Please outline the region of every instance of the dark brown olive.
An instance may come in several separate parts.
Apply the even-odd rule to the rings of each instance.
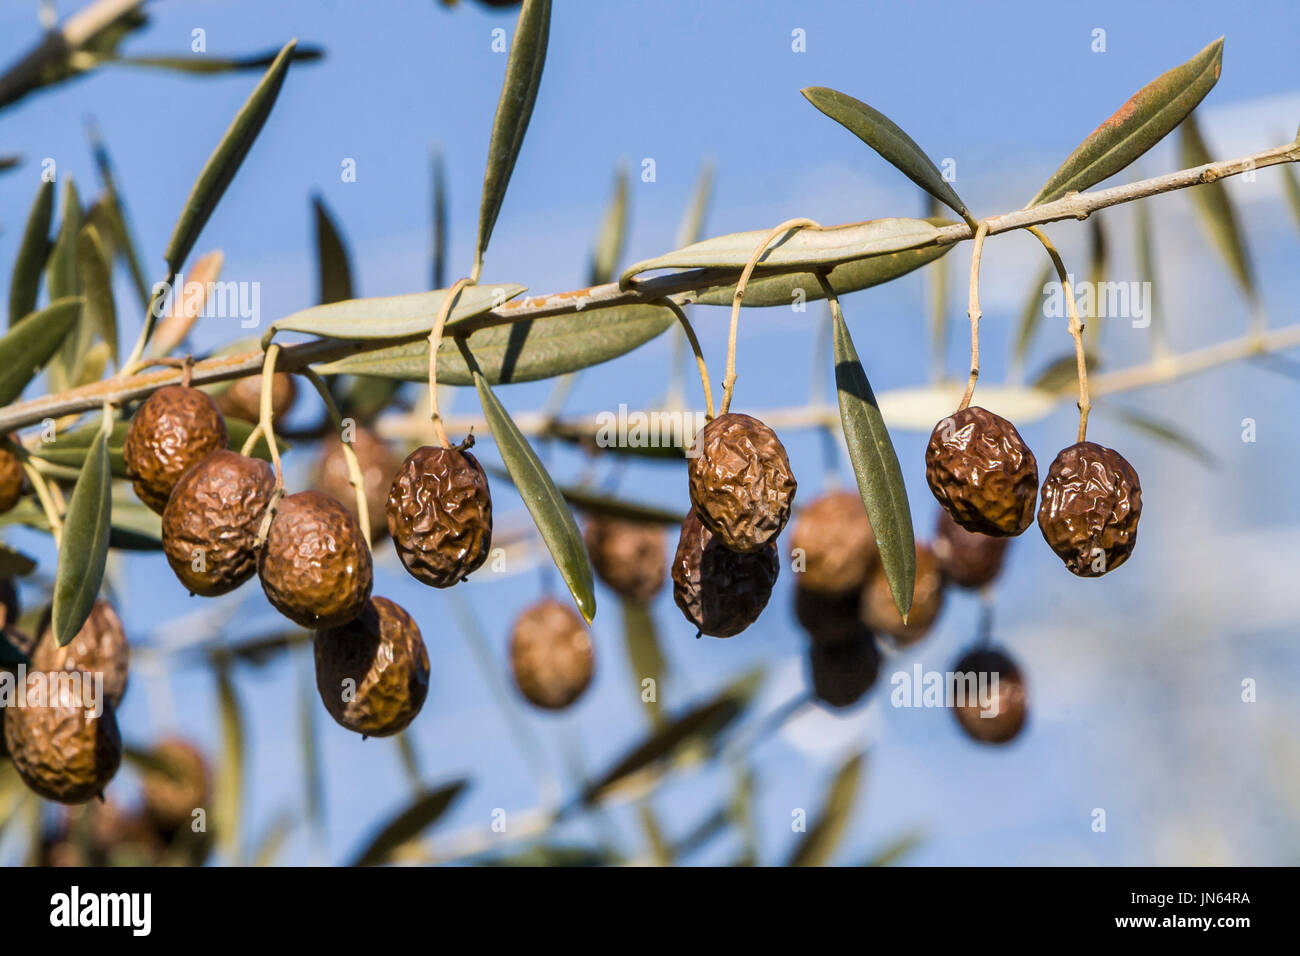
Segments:
[[[584,533],[584,539],[596,576],[622,598],[641,603],[649,602],[665,583],[666,571],[665,533],[661,526],[595,515],[588,519]]]
[[[175,487],[162,517],[162,542],[165,556],[179,580],[191,593],[209,597],[228,593],[253,576],[257,568],[256,540],[275,489],[275,474],[267,462],[226,450],[215,451],[187,471]]]
[[[869,578],[862,595],[861,613],[863,621],[874,632],[891,634],[897,642],[904,645],[915,643],[926,636],[942,609],[944,597],[944,580],[934,553],[929,545],[917,541],[914,593],[907,623],[903,622],[896,605],[883,567],[878,567]]]
[[[221,412],[228,417],[254,423],[260,420],[261,376],[255,374],[235,381],[216,396],[216,403]],[[272,412],[275,419],[282,419],[291,410],[296,398],[297,388],[293,375],[277,371],[272,378]]]
[[[744,553],[730,551],[704,524],[693,508],[683,523],[672,567],[675,602],[699,633],[717,637],[731,637],[743,631],[757,619],[767,604],[779,572],[779,561],[774,541],[757,551]]]
[[[259,555],[259,577],[271,605],[297,624],[314,630],[344,625],[359,615],[369,599],[373,582],[372,556],[355,520],[341,504],[319,491],[305,491],[285,497],[279,504],[265,544]]]
[[[228,437],[224,420],[215,403],[207,394],[195,388],[177,385],[164,387],[154,392],[140,407],[132,419],[124,444],[123,454],[126,471],[140,500],[157,513],[162,514],[173,488],[187,470],[215,450],[228,448]]]
[[[21,460],[14,449],[17,444],[15,436],[11,435],[6,440],[0,440],[0,515],[11,511],[19,501],[25,488],[25,476]]]
[[[327,710],[339,725],[364,736],[384,737],[398,733],[412,722],[423,706],[428,691],[430,668],[427,651],[419,629],[406,610],[387,598],[373,596],[359,616],[345,625],[316,632],[314,644],[317,688]]]
[[[859,615],[861,591],[857,590],[846,594],[827,594],[810,590],[797,580],[794,589],[794,610],[798,622],[813,643],[820,645],[834,645],[849,642],[856,638],[864,628]]]
[[[50,613],[46,611],[41,629],[41,636],[31,655],[31,669],[42,671],[84,672],[94,675],[103,674],[103,691],[115,709],[119,707],[128,683],[130,650],[119,616],[105,599],[96,599],[85,623],[65,648],[58,648],[50,623]]]
[[[491,498],[485,473],[475,457],[463,449],[426,446],[414,450],[401,465],[388,493],[387,510],[388,527],[400,560],[411,575],[429,586],[444,588],[457,584],[482,565],[490,553],[492,525]]]
[[[714,418],[699,434],[688,467],[690,499],[705,527],[718,536],[725,547],[738,552],[756,552],[772,542],[788,521],[797,486],[784,447],[772,429],[750,415],[731,413]]]
[[[553,598],[546,598],[525,609],[515,622],[510,638],[510,656],[512,672],[516,686],[529,702],[542,709],[557,710],[567,708],[581,696],[591,681],[594,669],[592,645],[587,627],[572,607]]]
[[[390,446],[374,432],[364,427],[356,426],[350,440],[362,475],[372,544],[380,541],[388,532],[385,510],[391,485],[400,464]],[[331,496],[342,504],[359,520],[356,504],[356,496],[341,439],[336,435],[331,435],[324,440],[313,470],[313,483],[317,489]]]
[[[948,581],[960,587],[974,589],[985,587],[996,579],[1001,570],[1009,539],[1004,537],[994,537],[969,531],[957,525],[948,512],[940,509],[935,538],[932,546],[941,570]]]
[[[857,703],[876,681],[882,660],[875,638],[865,626],[860,626],[851,640],[831,645],[815,644],[809,648],[809,670],[814,696],[835,708],[845,708]]]
[[[800,511],[794,523],[791,539],[791,552],[796,570],[803,564],[798,579],[800,586],[814,592],[842,595],[859,591],[879,559],[876,540],[861,497],[856,491],[836,491],[821,495]]]
[[[1045,540],[1073,574],[1083,577],[1098,577],[1123,564],[1133,551],[1142,506],[1141,489],[1137,473],[1118,452],[1086,440],[1064,449],[1053,462],[1043,483],[1038,522]]]
[[[201,751],[190,742],[179,738],[165,738],[154,747],[153,754],[168,766],[170,774],[158,769],[145,769],[142,776],[144,810],[160,831],[167,833],[191,826],[195,809],[207,809],[211,796],[211,783],[209,767]]]
[[[961,697],[953,701],[953,711],[960,727],[971,738],[982,743],[1003,744],[1010,742],[1021,732],[1027,717],[1025,681],[1017,665],[1008,655],[996,649],[982,648],[967,652],[952,669],[957,676],[957,689]],[[980,700],[981,692],[988,699]]]
[[[926,477],[933,494],[959,525],[971,531],[993,536],[1013,536],[1022,533],[1032,523],[1038,481],[1037,464],[1034,456],[1010,422],[978,406],[969,406],[940,421],[932,432],[926,452]]]

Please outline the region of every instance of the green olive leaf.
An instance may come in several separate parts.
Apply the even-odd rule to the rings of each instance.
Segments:
[[[10,547],[0,541],[0,579],[10,581],[17,577],[25,577],[37,568],[37,562],[25,554]]]
[[[117,186],[113,165],[105,143],[95,125],[91,123],[88,129],[92,154],[104,189],[103,203],[95,203],[107,221],[101,230],[101,238],[113,252],[113,256],[120,255],[125,259],[141,308],[148,309],[151,298],[151,287],[145,276],[136,242],[128,225],[125,203]],[[94,217],[97,209],[92,209],[92,220],[99,224]]]
[[[1176,127],[1211,90],[1221,74],[1223,38],[1219,38],[1185,63],[1166,72],[1142,88],[1080,144],[1028,205],[1032,207],[1061,198],[1068,192],[1085,190],[1125,168]]]
[[[216,57],[205,54],[191,57],[169,56],[126,56],[110,55],[98,57],[100,64],[159,69],[197,75],[209,75],[257,70],[264,70],[275,62],[278,51],[270,51],[264,53],[233,57]],[[324,55],[324,49],[313,47],[300,47],[292,52],[290,59],[295,62],[307,62],[321,59]]]
[[[1080,316],[1085,326],[1087,337],[1094,349],[1100,350],[1103,314],[1107,311],[1104,307],[1105,282],[1109,266],[1109,245],[1100,214],[1094,213],[1088,220],[1090,255],[1088,277],[1088,284],[1080,310]]]
[[[117,321],[112,286],[110,265],[97,229],[88,223],[81,231],[76,241],[77,271],[81,293],[84,297],[82,329],[83,345],[88,343],[96,333],[107,346],[114,366],[119,362]]]
[[[352,271],[347,250],[338,227],[319,194],[313,197],[319,285],[318,301],[323,305],[353,299]]]
[[[431,163],[432,195],[432,227],[431,280],[433,289],[444,288],[446,284],[447,204],[447,190],[445,180],[445,164],[441,150],[434,152]]]
[[[10,327],[34,311],[39,293],[41,275],[45,267],[50,248],[49,232],[53,214],[54,184],[53,180],[42,180],[29,213],[11,278],[8,303]]]
[[[1032,382],[1032,388],[1054,394],[1065,392],[1077,388],[1077,358],[1074,352],[1070,351],[1051,361]],[[1103,367],[1097,355],[1089,352],[1085,352],[1085,361],[1089,372],[1097,372]]]
[[[484,414],[501,456],[514,484],[533,519],[551,555],[583,618],[590,624],[596,612],[593,574],[586,550],[571,511],[525,437],[496,397],[483,375],[475,369],[474,379]],[[467,359],[472,365],[473,357],[466,352]]]
[[[1154,356],[1167,353],[1168,349],[1166,328],[1156,307],[1156,280],[1153,232],[1146,203],[1135,203],[1134,225],[1135,229],[1135,247],[1138,275],[1147,288],[1146,305],[1150,331],[1151,351]]]
[[[1045,314],[1045,296],[1048,285],[1055,273],[1051,263],[1047,262],[1041,266],[1029,289],[1017,326],[1013,351],[1014,362],[1017,367],[1022,369],[1035,335]]]
[[[922,219],[888,218],[825,228],[806,227],[789,229],[783,237],[770,245],[754,270],[753,279],[758,280],[766,273],[819,269],[926,246],[937,241],[939,229],[935,223]],[[770,234],[770,230],[755,230],[710,238],[660,256],[634,264],[622,273],[619,284],[625,287],[639,274],[654,270],[724,269],[741,270],[746,266],[758,247]],[[747,287],[746,300],[751,292]]]
[[[1300,225],[1300,180],[1291,164],[1285,164],[1281,167],[1283,177],[1284,187],[1291,212],[1296,221],[1297,225]]]
[[[77,322],[84,302],[80,297],[67,297],[53,302],[44,309],[21,320],[0,340],[0,405],[9,404],[19,397],[28,384],[60,348]]]
[[[1135,410],[1111,406],[1107,404],[1100,407],[1103,411],[1115,417],[1129,427],[1182,452],[1208,468],[1215,469],[1218,465],[1218,459],[1208,448],[1186,431],[1176,426]]]
[[[494,119],[483,188],[478,233],[476,261],[481,262],[503,202],[506,190],[524,138],[541,81],[546,56],[551,12],[551,0],[524,0],[511,44],[504,82]]]
[[[76,240],[81,227],[82,213],[77,189],[71,176],[65,176],[62,205],[62,220],[49,257],[47,277],[48,292],[51,301],[76,295],[78,290],[77,281]]]
[[[653,305],[627,305],[588,310],[479,329],[464,337],[490,385],[535,381],[593,366],[628,353],[666,331],[677,322],[670,309]],[[428,381],[428,341],[423,337],[416,341],[369,351],[315,367],[320,374],[362,374],[413,381]],[[438,384],[472,386],[474,379],[455,339],[448,334],[440,345],[438,360]]]
[[[616,177],[615,190],[602,220],[593,251],[588,280],[589,287],[612,282],[619,261],[622,257],[627,237],[628,209],[628,171],[621,166]]]
[[[911,831],[891,840],[875,852],[860,865],[864,867],[880,867],[891,866],[910,853],[923,842],[923,834],[918,831]]]
[[[760,672],[749,672],[730,684],[714,697],[657,727],[645,740],[634,747],[585,788],[581,800],[588,806],[615,796],[643,792],[664,770],[695,745],[710,745],[745,712],[758,688],[762,676]]]
[[[856,752],[840,766],[832,780],[820,813],[793,850],[786,866],[827,866],[847,829],[858,793],[864,754]]]
[[[88,617],[99,590],[105,567],[112,516],[111,485],[107,432],[101,430],[89,452],[68,504],[59,551],[53,595],[52,627],[58,646],[66,646],[76,635]]]
[[[877,402],[853,344],[841,310],[833,303],[835,377],[844,436],[861,495],[877,540],[883,567],[896,605],[905,622],[910,611],[915,583],[915,548],[910,510],[901,469]]]
[[[632,522],[679,527],[686,517],[683,513],[606,494],[587,487],[560,485],[556,487],[563,498],[576,509],[585,513]],[[485,470],[498,477],[512,480],[509,472],[489,465]]]
[[[164,255],[169,270],[173,275],[179,272],[198,237],[261,130],[277,98],[296,46],[294,39],[282,49],[244,104],[198,176],[175,226]]]
[[[967,222],[972,221],[965,205],[934,163],[909,135],[882,113],[849,95],[824,87],[809,87],[800,91],[812,105],[850,131],[921,188],[949,207]]]
[[[653,614],[646,603],[623,597],[622,602],[623,627],[628,665],[633,678],[634,691],[640,699],[643,689],[643,680],[652,680],[656,688],[662,687],[666,665]],[[659,725],[664,721],[658,692],[652,701],[643,701],[648,717],[654,725]]]
[[[710,162],[705,162],[702,166],[690,201],[679,224],[676,246],[682,247],[699,241],[703,228],[703,224],[712,192],[713,166]]]
[[[1235,208],[1222,181],[1203,185],[1189,192],[1202,222],[1214,245],[1248,300],[1254,304],[1259,297],[1251,262]],[[1179,140],[1180,161],[1188,168],[1207,164],[1213,161],[1193,115],[1181,126]]]
[[[442,290],[373,298],[352,299],[309,308],[274,322],[268,330],[265,341],[279,331],[303,332],[331,338],[354,340],[392,339],[428,334],[434,326],[438,312],[449,290]],[[508,284],[468,286],[462,290],[447,320],[446,328],[450,332],[457,321],[487,312],[527,290],[523,285]]]
[[[380,865],[391,860],[401,848],[417,838],[444,815],[468,785],[467,779],[458,779],[439,788],[423,790],[402,810],[381,827],[354,858],[350,866],[357,867]]]
[[[245,771],[246,736],[241,706],[231,674],[231,661],[227,655],[219,652],[209,655],[217,685],[219,720],[222,731],[222,756],[216,777],[213,822],[216,828],[218,845],[229,865],[240,865],[242,855],[243,783]]]

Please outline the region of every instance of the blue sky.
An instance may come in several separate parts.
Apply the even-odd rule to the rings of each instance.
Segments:
[[[998,638],[1024,660],[1034,696],[1033,723],[1015,747],[992,753],[965,743],[944,712],[894,710],[880,699],[843,715],[809,712],[755,752],[766,859],[783,858],[792,808],[815,810],[834,764],[852,748],[870,748],[864,788],[839,862],[852,862],[908,830],[926,834],[914,862],[1291,862],[1300,797],[1294,748],[1296,652],[1294,445],[1294,380],[1253,366],[1217,371],[1121,400],[1192,432],[1219,460],[1213,471],[1098,414],[1090,437],[1123,450],[1141,473],[1147,501],[1138,550],[1129,565],[1098,582],[1072,579],[1031,531],[1015,542],[995,601]],[[830,224],[921,211],[919,191],[797,93],[805,85],[833,86],[881,108],[937,159],[955,159],[958,191],[978,216],[1020,207],[1078,142],[1141,85],[1226,34],[1223,78],[1197,115],[1217,157],[1283,143],[1300,123],[1294,4],[1092,3],[1086,10],[1030,4],[684,2],[556,4],[543,87],[486,262],[485,277],[551,292],[580,286],[616,165],[655,160],[655,182],[633,181],[629,262],[668,250],[703,159],[718,166],[708,234],[766,227],[796,215]],[[429,152],[444,150],[450,199],[453,278],[471,265],[482,169],[506,57],[491,51],[492,30],[513,31],[513,15],[419,0],[380,3],[177,0],[152,4],[152,25],[125,46],[126,53],[183,53],[200,27],[214,56],[277,48],[290,37],[326,48],[326,60],[293,66],[271,119],[195,248],[224,250],[224,278],[261,282],[264,322],[312,304],[316,290],[308,197],[319,190],[349,239],[359,296],[417,291],[429,283]],[[196,173],[255,81],[251,75],[199,78],[111,67],[0,114],[0,153],[23,152],[28,165],[0,178],[0,282],[6,283],[41,158],[51,157],[91,195],[95,177],[81,122],[92,113],[105,135],[152,277],[162,278],[161,252]],[[493,809],[528,810],[539,788],[515,749],[444,594],[421,588],[381,551],[376,590],[411,609],[433,657],[432,692],[413,734],[426,779],[473,778],[446,827],[485,826]],[[697,641],[666,594],[655,611],[674,670],[663,697],[678,708],[759,662],[770,668],[760,707],[775,707],[801,687],[803,642],[789,614],[789,567],[763,620],[733,641]],[[1186,195],[1153,200],[1163,312],[1180,350],[1240,333],[1248,312],[1198,227]],[[525,717],[561,777],[574,751],[590,769],[613,759],[645,731],[623,659],[616,601],[605,591],[596,625],[598,681],[571,715]],[[253,779],[246,837],[301,803],[294,661],[238,673],[250,730]],[[392,743],[359,740],[331,723],[317,704],[328,786],[329,860],[344,860],[374,824],[403,805],[408,790]],[[929,371],[924,278],[916,275],[844,300],[859,351],[878,392],[923,384]],[[743,315],[737,409],[805,402],[819,306],[799,316],[777,308]],[[1246,225],[1272,323],[1293,321],[1299,244],[1273,169],[1228,186]],[[138,670],[121,717],[126,737],[138,741],[178,729],[218,751],[210,676],[191,666],[160,680]],[[987,380],[1003,375],[1009,334],[1042,255],[1025,236],[992,240],[983,259]],[[117,569],[129,632],[143,645],[188,639],[192,622],[160,623],[210,606],[187,600],[160,559],[130,558]],[[567,407],[583,413],[654,401],[664,388],[670,352],[666,338],[580,379]],[[545,586],[530,572],[464,587],[501,668],[509,620]],[[954,595],[932,637],[885,668],[946,667],[975,630],[975,600]],[[726,798],[726,780],[704,774],[676,783],[655,801],[666,829],[679,836]],[[921,465],[924,433],[896,434],[919,535],[935,520]],[[233,640],[278,625],[252,583],[219,611]],[[966,246],[950,254],[950,372],[963,368]],[[36,35],[35,3],[0,6],[0,61],[10,62]],[[680,508],[685,477],[648,468],[623,476],[623,492]],[[1043,464],[1073,438],[1070,408],[1021,429]],[[806,501],[824,484],[816,436],[785,436]],[[1145,361],[1148,341],[1113,321],[1101,350],[1107,368]],[[1129,210],[1106,213],[1118,278],[1134,278]],[[716,371],[725,351],[725,310],[695,310],[695,324]],[[1086,228],[1069,222],[1050,228],[1075,272],[1086,269]],[[1070,348],[1064,330],[1042,329],[1031,371]],[[537,407],[549,387],[502,388],[508,408]],[[247,334],[216,321],[195,333],[201,349]],[[501,524],[527,519],[507,487],[496,487]],[[1177,167],[1165,143],[1142,160],[1147,175]],[[635,815],[621,810],[612,823],[636,846]],[[1238,702],[1242,678],[1260,681],[1258,704]],[[699,859],[725,863],[736,845],[722,840]],[[552,452],[557,474],[575,476],[581,462]],[[1258,420],[1259,441],[1242,443],[1240,421]],[[1095,807],[1108,809],[1107,833],[1089,830]],[[12,541],[48,556],[39,537],[13,534]],[[312,860],[300,833],[285,859]],[[356,160],[357,182],[340,181],[343,160]],[[805,31],[807,53],[791,51],[792,30]],[[286,464],[303,481],[306,461],[291,452]],[[1096,28],[1106,30],[1106,53],[1091,52]]]

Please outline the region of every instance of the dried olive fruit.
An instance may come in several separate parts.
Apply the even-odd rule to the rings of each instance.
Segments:
[[[879,560],[877,543],[861,497],[856,492],[836,491],[823,494],[801,510],[794,523],[791,539],[791,549],[800,587],[826,594],[856,593],[863,586],[870,571]]]
[[[1026,687],[1021,671],[1012,659],[1002,651],[990,648],[980,648],[966,653],[952,669],[956,675],[975,674],[974,680],[957,677],[965,689],[963,701],[954,701],[954,714],[963,731],[973,739],[984,743],[1001,744],[1009,742],[1019,734],[1026,720]],[[996,691],[992,675],[997,677]],[[987,696],[982,702],[980,694]],[[976,699],[970,699],[973,691]]]
[[[261,375],[252,375],[237,380],[216,396],[217,406],[225,416],[251,422],[260,421]],[[284,417],[292,407],[296,398],[297,387],[292,374],[277,371],[272,377],[272,410],[274,418],[279,419]]]
[[[1063,449],[1053,462],[1043,483],[1038,522],[1045,540],[1073,574],[1084,577],[1100,576],[1124,563],[1134,548],[1142,504],[1140,483],[1136,471],[1118,452],[1085,440]]]
[[[158,389],[142,404],[132,419],[125,441],[123,453],[126,471],[140,500],[161,515],[174,486],[188,469],[214,451],[228,447],[228,436],[224,420],[215,403],[206,393],[192,387],[177,385]]]
[[[105,700],[98,715],[88,710],[81,696],[59,694],[60,681],[55,675],[35,671],[28,674],[28,687],[41,682],[51,689],[51,695],[39,706],[33,705],[29,688],[27,707],[9,707],[4,723],[5,738],[11,761],[25,784],[43,798],[64,803],[81,803],[99,795],[115,774],[121,762],[122,746],[113,705]]]
[[[834,645],[851,641],[864,629],[859,616],[860,590],[844,594],[829,594],[813,591],[797,580],[794,589],[794,609],[797,620],[812,642],[819,645]]]
[[[814,645],[809,648],[809,669],[814,696],[833,707],[844,708],[856,704],[877,680],[882,659],[874,637],[868,629],[860,624],[852,640],[832,645]]]
[[[696,456],[688,462],[689,492],[694,509],[707,529],[719,536],[722,544],[733,551],[752,552],[760,550],[777,536],[788,520],[797,486],[784,447],[772,429],[750,415],[731,413],[714,418],[697,436]]]
[[[370,595],[373,582],[372,557],[355,519],[340,503],[318,491],[304,491],[282,498],[257,561],[262,587],[272,605],[288,618],[303,627],[319,629],[344,625],[360,614]]]
[[[255,574],[257,563],[256,540],[275,489],[275,475],[269,463],[224,449],[213,452],[187,471],[175,487],[162,517],[162,546],[167,559],[178,579],[191,593],[209,597],[227,594]]]
[[[971,531],[994,536],[1012,536],[1021,534],[1032,522],[1038,481],[1037,463],[1033,454],[1010,422],[980,407],[969,406],[940,421],[932,432],[926,452],[926,477],[933,494],[959,525]]]
[[[683,523],[678,546],[673,561],[674,600],[699,633],[717,637],[731,637],[743,631],[756,620],[767,604],[779,572],[779,562],[775,541],[754,552],[742,553],[725,548],[721,539],[707,528],[693,508]]]
[[[870,576],[862,594],[861,613],[862,619],[873,632],[891,634],[899,644],[908,645],[920,640],[928,633],[942,608],[944,597],[944,581],[937,558],[931,546],[917,541],[914,593],[908,621],[905,625],[896,606],[883,567],[877,568]]]
[[[190,826],[195,809],[207,808],[210,798],[211,785],[209,767],[201,751],[188,741],[177,738],[166,738],[154,747],[153,754],[171,771],[166,773],[162,768],[146,769],[142,775],[142,786],[144,809],[150,819],[161,832],[168,833]]]
[[[423,706],[428,691],[430,667],[427,652],[419,629],[406,610],[387,598],[373,596],[359,616],[347,624],[317,631],[314,648],[317,689],[327,710],[339,725],[369,738],[394,735],[410,724]]]
[[[127,640],[119,617],[111,605],[103,599],[96,599],[85,623],[65,648],[58,647],[50,623],[48,610],[42,620],[41,635],[31,655],[31,669],[41,671],[85,672],[94,675],[102,674],[104,694],[115,708],[119,706],[127,686],[130,654]]]
[[[580,697],[590,683],[593,672],[593,650],[587,626],[572,607],[553,598],[546,598],[524,609],[515,622],[510,639],[510,658],[514,681],[525,698],[534,705],[549,710],[560,710],[569,706]]]
[[[945,579],[963,588],[978,589],[990,584],[1000,573],[1009,539],[1004,537],[994,537],[969,531],[957,525],[947,510],[940,510],[936,534],[932,546]]]
[[[359,465],[367,507],[372,544],[379,541],[387,534],[387,524],[384,515],[391,485],[399,464],[391,447],[381,438],[368,428],[357,426],[352,436],[351,444]],[[342,442],[338,435],[331,435],[324,440],[313,470],[313,484],[316,489],[330,495],[342,504],[359,520],[356,504],[356,496]]]
[[[16,444],[14,436],[10,435],[7,440],[0,441],[0,514],[7,513],[16,506],[23,493],[25,476],[20,458],[9,445]]]
[[[666,552],[664,530],[657,525],[594,515],[589,518],[584,531],[584,540],[596,574],[610,589],[626,599],[646,603],[662,588],[666,577]]]
[[[387,495],[387,525],[399,557],[406,569],[418,580],[433,587],[446,588],[460,582],[485,562],[490,550],[492,526],[491,498],[485,473],[475,457],[464,449],[424,446],[413,451],[401,465]]]

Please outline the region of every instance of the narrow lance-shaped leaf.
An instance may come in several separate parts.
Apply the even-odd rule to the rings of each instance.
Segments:
[[[446,288],[447,202],[447,196],[443,154],[439,151],[434,154],[432,161],[432,253],[431,270],[432,288],[437,289]]]
[[[378,865],[388,861],[403,846],[418,837],[443,816],[467,785],[467,780],[459,779],[439,788],[423,791],[407,806],[381,828],[349,865],[358,867]]]
[[[296,44],[295,40],[289,42],[280,52],[238,113],[199,175],[176,224],[164,255],[169,271],[174,274],[180,270],[205,224],[237,171],[263,126],[275,102],[287,72]]]
[[[569,504],[583,512],[624,521],[679,527],[686,516],[681,512],[610,495],[587,487],[575,485],[558,485],[557,490]],[[488,465],[487,472],[511,481],[510,473]]]
[[[1166,327],[1156,307],[1156,281],[1153,232],[1146,203],[1135,203],[1135,243],[1138,271],[1143,292],[1143,300],[1151,341],[1152,356],[1163,356],[1169,353]]]
[[[298,686],[298,711],[299,739],[302,752],[304,799],[307,821],[317,842],[323,839],[324,807],[324,783],[321,764],[321,756],[317,733],[317,693],[314,675],[314,656],[308,649],[305,653],[295,655]]]
[[[1186,431],[1176,426],[1150,416],[1138,411],[1104,405],[1103,409],[1112,414],[1128,426],[1154,439],[1175,448],[1209,468],[1217,467],[1218,462],[1213,453]]]
[[[1035,206],[1058,199],[1071,191],[1082,191],[1122,170],[1175,128],[1212,89],[1221,73],[1223,42],[1221,37],[1209,45],[1189,61],[1168,71],[1146,85],[1081,143],[1028,205]]]
[[[296,331],[333,338],[355,340],[401,338],[427,334],[432,328],[448,290],[435,291],[374,298],[353,299],[312,307],[276,321],[269,328],[265,340],[282,331]],[[527,290],[523,285],[508,284],[469,286],[461,291],[446,322],[450,331],[456,322],[487,312]]]
[[[527,129],[540,84],[547,50],[551,8],[551,0],[524,0],[511,44],[504,83],[495,116],[489,149],[481,204],[476,259],[480,263],[487,247]]]
[[[1237,215],[1224,183],[1215,182],[1190,190],[1191,197],[1206,229],[1233,276],[1249,300],[1254,303],[1258,296],[1253,270]],[[1213,161],[1193,115],[1182,127],[1179,139],[1180,159],[1185,167],[1201,166]]]
[[[1291,212],[1298,226],[1300,226],[1300,180],[1291,164],[1283,164],[1281,168],[1283,177],[1284,186]]]
[[[8,304],[9,312],[9,323],[11,327],[35,310],[39,292],[40,278],[45,266],[50,247],[49,232],[53,215],[54,184],[53,180],[42,180],[28,216],[11,279]]]
[[[1049,261],[1041,266],[1031,285],[1018,322],[1013,353],[1015,367],[1022,368],[1027,357],[1031,343],[1044,315],[1045,295],[1047,287],[1054,273],[1052,265]]]
[[[88,133],[92,152],[106,196],[105,213],[111,220],[111,232],[101,231],[101,239],[107,240],[111,237],[113,247],[125,258],[141,308],[148,308],[151,297],[151,289],[144,272],[124,199],[118,187],[112,163],[107,148],[94,121],[88,123]]]
[[[209,75],[265,69],[274,62],[278,50],[264,53],[233,57],[214,57],[206,54],[192,57],[170,56],[105,56],[100,58],[100,64],[161,69],[196,75]],[[321,59],[325,53],[321,48],[303,47],[294,50],[290,58],[295,62],[306,62]]]
[[[84,301],[84,319],[81,324],[83,344],[79,346],[79,352],[84,352],[84,343],[89,342],[96,333],[107,346],[115,367],[119,361],[117,321],[111,279],[110,267],[97,228],[87,224],[78,236],[77,245],[78,274]]]
[[[788,866],[825,866],[831,859],[847,828],[857,795],[864,756],[860,753],[856,753],[841,765],[832,781],[820,814],[794,850],[789,861]]]
[[[691,200],[679,225],[676,244],[679,248],[698,242],[701,237],[705,218],[712,191],[712,185],[714,170],[711,162],[705,162],[701,168]]]
[[[968,222],[972,221],[965,205],[933,162],[911,137],[886,116],[868,105],[846,94],[824,87],[809,87],[800,91],[816,108],[849,130],[920,187],[942,202]]]
[[[352,272],[346,247],[337,226],[325,205],[323,199],[318,195],[313,198],[319,289],[318,300],[321,305],[353,299]]]
[[[621,167],[617,174],[614,194],[603,217],[594,248],[588,281],[590,287],[611,282],[626,243],[628,214],[628,174],[626,168]]]
[[[69,501],[60,543],[52,606],[52,627],[58,647],[66,646],[76,635],[88,617],[102,582],[108,548],[112,515],[111,480],[106,432],[101,430],[88,455]]]
[[[1086,334],[1091,347],[1100,352],[1100,340],[1102,329],[1102,318],[1107,311],[1104,284],[1108,268],[1109,253],[1107,237],[1099,213],[1089,217],[1089,232],[1090,254],[1088,279],[1091,299],[1089,304],[1089,293],[1085,292],[1085,303],[1090,307],[1080,310],[1086,327]]]
[[[77,189],[71,176],[65,176],[62,205],[62,220],[51,251],[48,266],[47,283],[50,301],[77,294],[76,239],[81,227],[82,213]]]
[[[0,405],[7,405],[19,397],[28,384],[58,350],[78,320],[82,306],[82,299],[77,296],[59,300],[22,320],[0,340]]]
[[[474,379],[484,414],[504,463],[510,474],[582,616],[590,624],[596,611],[593,574],[587,554],[571,511],[524,436],[501,404],[480,371],[474,370]]]
[[[653,615],[646,603],[624,597],[622,603],[625,643],[629,667],[633,675],[635,691],[641,699],[651,722],[657,725],[663,721],[659,692],[663,685],[665,663]],[[653,699],[646,701],[644,683],[652,680],[654,692]]]
[[[896,605],[905,622],[911,609],[915,580],[915,546],[909,505],[899,463],[874,395],[853,344],[841,310],[833,302],[835,376],[844,435],[861,495],[877,540],[882,564]]]
[[[245,758],[245,730],[240,704],[230,672],[231,664],[229,658],[223,655],[212,659],[217,684],[219,715],[222,732],[222,756],[217,775],[215,798],[215,812],[218,842],[224,856],[231,865],[240,865],[242,853],[243,785]]]

